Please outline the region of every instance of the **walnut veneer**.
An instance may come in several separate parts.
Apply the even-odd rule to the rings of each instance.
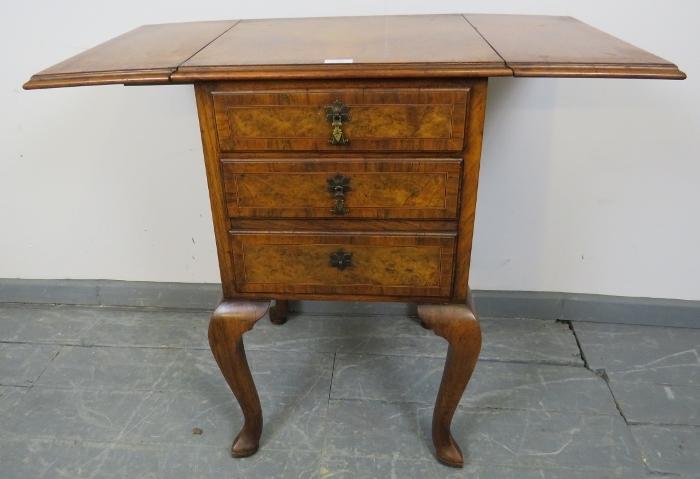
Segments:
[[[432,433],[437,459],[450,466],[461,468],[464,458],[449,426],[476,363],[481,345],[481,333],[468,285],[488,76],[533,76],[685,79],[685,75],[673,64],[566,16],[443,15],[225,21],[145,26],[107,42],[33,76],[25,89],[104,84],[194,83],[224,298],[212,316],[208,335],[214,357],[242,409],[245,423],[230,449],[234,457],[246,457],[258,451],[263,422],[259,398],[246,359],[242,336],[263,316],[274,298],[269,318],[278,325],[287,321],[289,299],[306,299],[417,302],[421,324],[448,340],[448,353],[434,411]]]

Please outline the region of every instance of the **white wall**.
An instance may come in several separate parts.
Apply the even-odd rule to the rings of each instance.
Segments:
[[[34,73],[141,24],[236,18],[469,12],[571,15],[678,64],[690,77],[684,82],[645,80],[491,79],[470,285],[476,289],[555,291],[700,300],[700,53],[700,1],[617,0],[345,1],[294,1],[171,0],[158,2],[135,1],[46,0],[0,3],[0,265],[0,278],[70,278],[192,282],[218,282],[218,272],[193,92],[191,86],[141,87],[108,86],[23,92],[21,85]]]

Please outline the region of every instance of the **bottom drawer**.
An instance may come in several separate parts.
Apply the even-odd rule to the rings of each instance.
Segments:
[[[351,234],[291,233],[267,234],[234,232],[231,236],[235,278],[238,291],[249,293],[282,293],[305,294],[425,296],[449,297],[451,291],[455,237],[451,234],[397,234],[380,236],[356,233]]]

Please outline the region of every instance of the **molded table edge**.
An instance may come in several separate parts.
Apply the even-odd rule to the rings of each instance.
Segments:
[[[661,79],[684,80],[688,76],[674,64],[666,60],[572,17],[563,17],[544,15],[479,14],[471,14],[463,13],[462,15],[469,24],[489,45],[502,59],[507,67],[512,70],[514,77],[569,78],[618,78],[641,79]],[[624,43],[640,51],[656,57],[665,63],[653,63],[577,62],[540,62],[534,61],[522,62],[512,58],[498,50],[498,46],[494,46],[493,35],[489,40],[489,34],[481,31],[472,21],[479,17],[500,17],[527,17],[566,18],[612,39],[618,42]]]
[[[223,30],[214,32],[212,38],[207,38],[197,45],[190,51],[184,52],[180,58],[168,65],[149,68],[132,68],[69,72],[61,73],[46,73],[40,72],[33,75],[22,87],[26,90],[66,87],[117,84],[130,85],[147,85],[166,84],[170,83],[170,76],[181,65],[208,46],[222,35],[239,24],[241,20],[221,20],[208,22],[188,22],[189,24],[208,23],[227,23]],[[113,42],[133,33],[144,27],[154,27],[179,24],[157,24],[142,26],[86,50],[43,71],[48,71],[64,62],[78,57],[98,48],[108,48],[114,44]]]
[[[256,65],[205,67],[181,67],[171,75],[170,80],[176,83],[191,83],[197,81],[215,81],[269,79],[334,79],[371,78],[419,78],[492,77],[513,76],[512,70],[500,63],[474,64],[453,64],[447,63],[425,64],[396,63],[388,64],[355,64],[349,65],[310,64],[304,65]]]
[[[656,65],[633,65],[627,66],[595,64],[575,64],[559,63],[536,65],[529,63],[506,63],[512,69],[514,77],[561,78],[573,78],[648,79],[685,80],[688,76],[674,65],[663,67]]]

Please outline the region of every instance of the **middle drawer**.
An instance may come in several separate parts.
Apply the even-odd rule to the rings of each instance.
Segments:
[[[221,160],[227,208],[229,217],[299,218],[335,218],[340,217],[398,219],[456,219],[460,181],[461,159],[388,159],[276,160]]]

